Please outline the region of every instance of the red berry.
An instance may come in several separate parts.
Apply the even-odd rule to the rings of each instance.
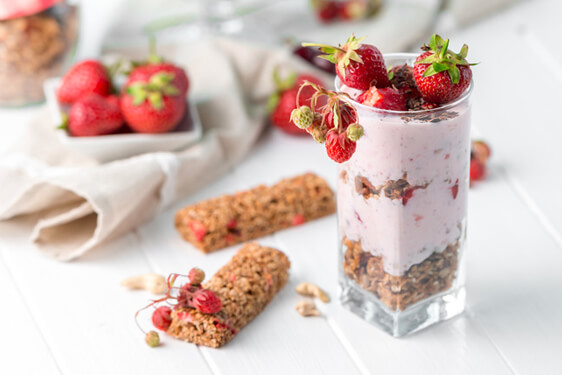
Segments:
[[[297,94],[301,85],[306,81],[308,81],[319,86],[323,86],[323,83],[313,76],[302,74],[297,77],[277,85],[279,90],[271,96],[279,99],[269,99],[277,103],[270,114],[270,119],[271,123],[285,132],[290,134],[299,135],[307,135],[307,131],[296,126],[291,119],[291,113],[294,109],[305,105],[310,106],[310,99],[316,91],[312,86],[306,86],[302,89],[297,104]],[[317,103],[317,107],[323,106],[326,102],[326,97],[320,97]]]
[[[136,81],[129,84],[125,88],[120,102],[123,115],[130,128],[137,132],[144,133],[163,133],[171,131],[176,127],[186,111],[186,104],[185,97],[173,83],[173,75],[166,72],[158,72],[149,77],[147,81]]]
[[[152,322],[155,327],[160,330],[165,331],[168,329],[172,321],[172,316],[171,318],[172,311],[170,307],[166,306],[160,306],[153,312],[152,317]]]
[[[131,72],[128,79],[127,84],[128,85],[135,82],[145,82],[149,81],[150,77],[157,73],[164,72],[173,74],[173,79],[171,83],[182,93],[185,95],[188,91],[189,87],[189,80],[185,72],[185,70],[171,63],[162,63],[150,64],[151,63],[134,68]]]
[[[412,188],[408,188],[404,193],[402,199],[402,204],[405,206],[408,202],[413,196],[414,190],[416,189]]]
[[[222,302],[218,296],[213,292],[206,289],[202,289],[195,292],[193,296],[192,303],[193,307],[194,307],[201,312],[207,314],[212,314],[217,312],[221,310],[222,306]]]
[[[476,140],[478,141],[472,141],[472,153],[474,154],[475,158],[479,160],[484,163],[487,161],[491,154],[491,150],[488,144],[483,141]]]
[[[197,241],[202,241],[205,236],[207,232],[207,229],[205,225],[201,222],[196,220],[191,220],[188,225],[191,230]]]
[[[344,102],[340,107],[340,119],[339,119],[341,130],[347,130],[348,126],[358,121],[356,112],[352,106]],[[330,111],[327,115],[325,120],[327,125],[328,129],[332,129],[335,127],[334,120],[334,111]]]
[[[472,77],[472,71],[466,60],[466,56],[468,52],[468,48],[465,44],[458,55],[448,50],[449,39],[444,41],[440,36],[434,34],[431,39],[430,46],[423,48],[427,50],[416,58],[414,66],[414,77],[417,86],[423,98],[427,102],[437,104],[443,104],[452,101],[460,96],[470,84]]]
[[[347,0],[343,2],[340,2],[339,9],[339,13],[341,18],[347,20],[357,20],[367,18],[369,10],[369,5],[367,0]]]
[[[484,163],[477,159],[472,159],[470,163],[470,182],[482,180],[484,177],[486,172],[486,168]]]
[[[393,88],[385,88],[379,89],[374,86],[360,95],[357,99],[360,103],[370,106],[386,110],[403,111],[407,111],[407,102],[405,97],[397,90]]]
[[[119,129],[123,123],[123,118],[119,106],[115,105],[114,99],[108,99],[95,93],[91,93],[76,101],[71,107],[68,116],[68,130],[71,135],[76,136],[95,136],[109,134],[113,133]]]
[[[350,141],[347,137],[345,132],[339,134],[334,131],[330,131],[327,135],[325,145],[327,152],[328,156],[333,160],[339,163],[345,162],[351,158],[356,149],[356,142]]]
[[[61,103],[70,104],[90,93],[96,93],[100,95],[105,96],[109,94],[112,88],[111,83],[105,68],[100,62],[93,60],[85,60],[73,66],[65,75],[62,79],[61,85],[57,90],[57,98]]]
[[[235,219],[231,219],[226,225],[227,229],[235,229],[237,226],[237,221]]]
[[[193,285],[200,285],[203,281],[205,279],[205,275],[204,271],[199,268],[195,267],[189,271],[188,275],[189,283]]]
[[[291,223],[293,226],[297,226],[302,224],[306,222],[304,215],[302,214],[295,214],[292,219],[292,223]]]
[[[323,23],[328,23],[332,22],[338,18],[338,5],[336,1],[321,1],[319,6],[316,11],[319,21]]]

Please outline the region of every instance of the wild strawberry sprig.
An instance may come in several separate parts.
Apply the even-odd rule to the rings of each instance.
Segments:
[[[222,308],[222,301],[213,291],[203,288],[201,284],[205,278],[205,272],[196,267],[191,269],[187,275],[174,273],[169,275],[167,281],[167,291],[163,298],[154,300],[149,304],[136,312],[135,317],[138,326],[145,334],[145,340],[149,346],[154,347],[159,345],[159,334],[155,331],[150,331],[146,333],[139,324],[137,319],[140,312],[151,307],[155,308],[152,314],[152,322],[156,329],[167,331],[171,324],[172,320],[172,311],[180,309],[194,309],[205,314],[214,314],[219,312]],[[178,286],[180,278],[187,279],[187,282]],[[228,325],[217,320],[216,324],[220,324],[228,328]]]
[[[356,143],[363,134],[363,127],[357,123],[358,119],[357,111],[350,102],[350,97],[345,93],[339,93],[328,90],[311,82],[307,81],[300,87],[297,97],[304,88],[313,88],[315,91],[310,100],[310,107],[305,105],[299,107],[292,111],[291,115],[291,119],[299,128],[304,129],[319,143],[325,143],[327,153],[330,158],[339,163],[345,162],[351,158],[356,149]],[[326,99],[326,104],[322,106],[318,107],[317,104],[321,97]],[[319,112],[313,110],[317,108]]]

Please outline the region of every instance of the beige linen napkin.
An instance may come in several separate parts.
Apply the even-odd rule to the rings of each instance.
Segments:
[[[59,142],[45,111],[35,121],[9,156],[0,161],[0,219],[8,219],[19,215],[40,212],[41,216],[30,238],[41,251],[60,260],[68,260],[78,257],[101,243],[124,233],[153,217],[158,211],[178,198],[183,197],[200,188],[239,162],[247,153],[262,130],[264,119],[263,105],[273,88],[272,71],[275,66],[302,71],[312,69],[287,53],[225,40],[208,40],[195,45],[163,50],[168,58],[185,65],[191,80],[193,97],[199,98],[197,105],[204,128],[204,135],[200,142],[178,153],[152,153],[100,165],[94,161],[65,149]],[[130,50],[128,54],[144,54],[144,50]]]

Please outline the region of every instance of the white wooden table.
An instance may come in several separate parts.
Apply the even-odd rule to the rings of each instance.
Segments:
[[[212,274],[234,254],[236,247],[205,256],[181,240],[173,227],[173,213],[182,205],[310,170],[324,176],[335,186],[335,167],[321,149],[308,139],[292,138],[274,130],[268,131],[245,161],[223,178],[159,215],[149,223],[74,262],[62,264],[40,255],[28,242],[30,218],[0,224],[0,374],[301,374],[529,374],[562,375],[562,159],[560,155],[562,86],[562,23],[559,18],[562,5],[556,0],[539,0],[518,5],[453,36],[470,44],[472,59],[482,63],[474,68],[473,123],[478,133],[493,145],[490,178],[470,191],[468,267],[468,308],[462,316],[406,338],[393,339],[342,308],[337,301],[336,218],[331,217],[282,232],[259,241],[285,250],[292,262],[290,282],[260,316],[223,349],[215,350],[185,343],[163,336],[163,347],[148,349],[133,320],[134,312],[152,296],[144,292],[128,292],[118,285],[127,276],[151,271],[160,273],[185,272],[196,264]],[[319,304],[323,318],[302,318],[293,310],[299,298],[293,290],[300,281],[313,281],[328,290],[335,301],[326,305]],[[1,146],[9,143],[35,110],[15,111],[0,111]]]

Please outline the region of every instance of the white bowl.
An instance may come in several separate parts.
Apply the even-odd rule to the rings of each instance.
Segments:
[[[74,137],[68,134],[66,130],[61,129],[57,130],[59,139],[62,144],[76,152],[86,155],[102,163],[125,158],[145,153],[156,152],[165,152],[176,151],[200,140],[202,135],[202,128],[196,106],[188,99],[186,114],[175,130],[169,133],[157,134],[125,133],[85,137]],[[63,109],[56,97],[56,90],[60,84],[62,78],[53,78],[45,81],[44,90],[48,107],[51,114],[52,124],[54,128],[62,123],[61,113]]]

